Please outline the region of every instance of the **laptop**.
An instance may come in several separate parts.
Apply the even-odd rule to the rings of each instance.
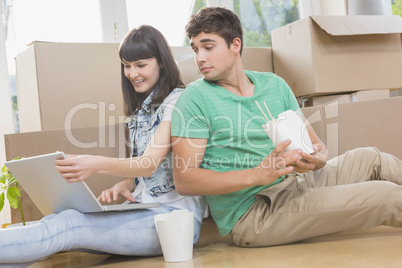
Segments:
[[[8,168],[43,215],[47,215],[53,213],[57,213],[67,209],[74,209],[83,213],[87,213],[107,211],[119,211],[137,209],[142,209],[159,207],[161,203],[129,203],[106,205],[102,205],[98,200],[85,182],[68,183],[61,175],[56,168],[54,161],[57,159],[67,158],[63,152],[57,152],[6,162],[5,164]]]

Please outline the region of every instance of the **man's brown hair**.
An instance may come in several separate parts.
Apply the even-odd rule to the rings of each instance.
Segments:
[[[243,33],[241,23],[237,15],[231,11],[225,8],[219,7],[205,7],[207,8],[200,9],[197,13],[192,15],[190,19],[185,28],[187,37],[190,39],[194,37],[203,32],[208,33],[213,33],[217,34],[223,38],[226,42],[229,48],[235,38],[239,38],[241,41],[241,48],[240,53],[242,53],[243,45]]]

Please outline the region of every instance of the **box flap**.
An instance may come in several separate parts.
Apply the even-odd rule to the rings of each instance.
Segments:
[[[43,41],[37,40],[33,40],[35,41],[32,41],[25,46],[31,46],[36,44],[49,43],[56,43],[58,42]]]
[[[364,15],[358,16],[312,16],[311,19],[316,22],[319,26],[329,34],[334,36],[353,35],[376,34],[402,33],[402,18],[399,16],[386,16]]]

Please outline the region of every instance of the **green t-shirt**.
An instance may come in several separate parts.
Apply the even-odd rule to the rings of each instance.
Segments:
[[[264,108],[264,101],[275,119],[280,113],[290,109],[295,111],[300,110],[297,102],[292,92],[284,80],[272,73],[262,73],[250,71],[244,71],[255,86],[254,96],[250,97],[238,96],[221,87],[209,82],[204,79],[200,79],[188,85],[178,100],[172,115],[171,136],[208,139],[205,154],[201,164],[202,168],[221,172],[248,169],[257,166],[274,149],[274,145],[261,126],[267,122],[255,102],[256,101]],[[256,186],[228,194],[207,196],[208,203],[213,217],[222,236],[228,234],[238,220],[250,207],[255,201],[255,194],[268,186]],[[283,176],[270,185],[283,181]]]

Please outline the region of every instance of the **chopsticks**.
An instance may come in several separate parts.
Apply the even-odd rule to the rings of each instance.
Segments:
[[[256,104],[266,119],[268,123],[270,121],[269,119],[261,107],[258,103],[259,102],[255,101]],[[272,121],[273,120],[274,120],[272,115],[265,102],[263,102],[266,109]]]

